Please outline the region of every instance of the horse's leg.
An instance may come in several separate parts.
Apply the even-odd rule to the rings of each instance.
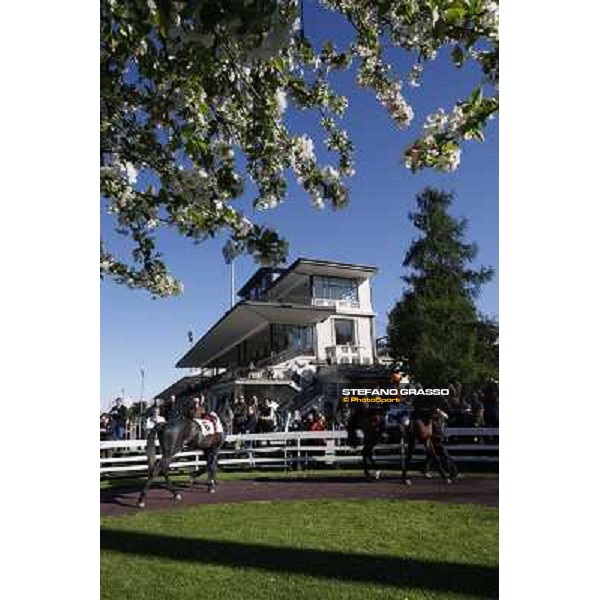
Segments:
[[[451,479],[455,479],[459,477],[458,469],[455,462],[451,457],[448,452],[444,444],[440,441],[439,443],[434,445],[435,449]]]
[[[166,456],[161,459],[163,475],[165,479],[166,484],[169,491],[173,494],[174,500],[178,501],[182,500],[181,494],[177,491],[172,482],[169,475],[169,466],[173,456],[166,457]]]
[[[369,480],[373,478],[371,475],[369,468],[370,460],[370,455],[372,451],[372,447],[371,443],[364,439],[363,444],[362,455],[363,469],[365,476]]]
[[[210,493],[214,493],[216,485],[216,467],[218,450],[214,448],[210,448],[205,451],[205,456],[207,465],[208,477],[208,490]]]
[[[431,437],[429,437],[424,442],[426,454],[432,458],[442,479],[445,479],[448,483],[452,482],[448,475],[445,471],[441,461],[433,445]]]
[[[377,469],[377,465],[374,458],[374,451],[375,443],[371,448],[370,454],[369,455],[369,459],[372,467],[375,472],[373,477],[377,480],[379,480],[381,476],[381,472]]]
[[[190,486],[192,489],[194,485],[197,478],[199,478],[206,470],[207,469],[203,467],[199,467],[199,468],[193,471],[190,476]]]
[[[149,472],[148,478],[140,494],[137,505],[140,509],[145,507],[145,499],[147,492],[151,485],[158,475],[160,471],[160,459],[154,463],[152,468]]]
[[[221,444],[214,448],[214,464],[213,479],[215,487],[219,485],[219,482],[217,478],[218,472],[218,464],[219,454],[221,450],[223,443],[222,441]]]
[[[415,442],[414,436],[410,433],[404,437],[403,442],[404,444],[406,441],[406,449],[404,454],[404,458],[402,466],[402,471],[401,482],[407,485],[411,485],[411,480],[407,476],[407,472],[411,462],[413,453],[414,452]]]
[[[423,475],[427,478],[431,478],[432,476],[430,470],[431,470],[431,466],[432,458],[428,452],[427,454],[427,448],[426,450],[426,454],[424,466],[422,472]]]

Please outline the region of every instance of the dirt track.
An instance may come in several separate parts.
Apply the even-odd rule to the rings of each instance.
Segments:
[[[185,485],[176,486],[183,496],[182,502],[175,502],[169,491],[161,487],[152,488],[147,497],[145,510],[170,510],[174,508],[204,504],[233,503],[259,501],[274,501],[321,499],[368,499],[377,498],[439,501],[444,502],[482,504],[493,507],[498,507],[499,482],[497,478],[471,477],[447,484],[438,479],[413,478],[413,486],[402,485],[397,477],[370,483],[361,477],[318,477],[298,479],[263,479],[259,478],[221,482],[215,494],[209,494],[205,485],[196,485],[192,491]],[[101,516],[122,515],[138,511],[136,504],[139,489],[101,489]]]

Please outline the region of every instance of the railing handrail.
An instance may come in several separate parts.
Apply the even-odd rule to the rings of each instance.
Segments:
[[[307,431],[277,432],[253,434],[231,434],[226,436],[225,443],[264,441],[270,441],[275,442],[279,441],[302,440],[338,440],[347,439],[347,431],[343,430],[329,430],[325,431]],[[499,428],[484,427],[447,427],[444,431],[445,437],[499,437]],[[136,440],[112,440],[100,441],[100,449],[140,447],[146,445],[146,439],[138,439]]]

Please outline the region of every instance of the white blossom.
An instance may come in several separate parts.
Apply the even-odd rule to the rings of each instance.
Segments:
[[[324,167],[322,172],[323,180],[325,184],[330,185],[338,182],[340,178],[340,174],[336,169],[329,165]]]
[[[378,99],[387,110],[394,121],[402,128],[408,127],[412,121],[414,114],[412,107],[407,102],[401,93],[401,83],[397,81],[388,86],[377,95]]]
[[[128,162],[125,165],[125,170],[127,179],[132,186],[136,184],[137,182],[138,171],[132,163]]]
[[[280,88],[276,93],[276,101],[278,113],[282,115],[286,110],[288,105],[287,100],[287,96],[284,90]]]

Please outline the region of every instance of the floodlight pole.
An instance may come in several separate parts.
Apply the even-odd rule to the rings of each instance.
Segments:
[[[143,403],[144,392],[145,372],[143,368],[141,370],[141,379],[140,398],[140,408],[141,406],[142,401]]]
[[[232,309],[235,304],[235,276],[234,263],[234,259],[232,259],[230,265],[230,290],[231,294],[230,301],[230,309],[231,307]]]

